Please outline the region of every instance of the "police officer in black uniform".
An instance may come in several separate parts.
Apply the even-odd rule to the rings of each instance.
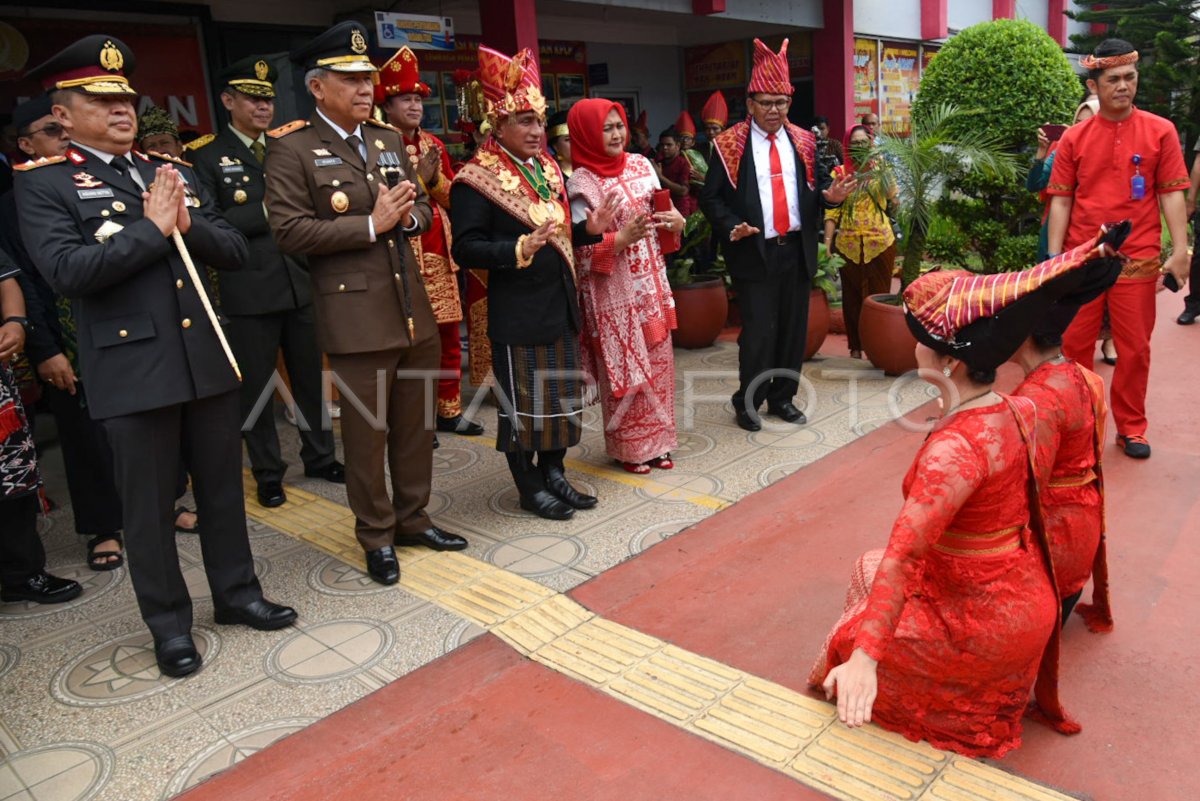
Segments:
[[[264,163],[269,150],[267,134],[274,112],[276,70],[263,58],[252,56],[228,67],[218,76],[222,101],[232,121],[208,143],[194,150],[193,164],[201,185],[227,221],[247,236],[250,255],[243,270],[223,274],[219,280],[222,311],[230,316],[228,338],[245,377],[240,391],[243,431],[261,505],[273,507],[286,502],[282,481],[286,467],[282,459],[275,423],[272,378],[281,348],[296,403],[305,475],[344,484],[344,466],[336,460],[333,434],[322,413],[321,356],[316,342],[315,321],[309,277],[294,258],[279,252],[266,217]]]
[[[95,34],[78,41],[29,73],[51,93],[53,115],[73,133],[66,155],[29,164],[16,177],[17,202],[26,249],[53,290],[74,301],[82,371],[89,379],[89,413],[103,424],[114,454],[114,470],[122,501],[130,574],[143,618],[153,634],[158,665],[166,676],[184,676],[198,669],[201,661],[191,636],[192,608],[176,552],[172,506],[180,455],[191,473],[202,527],[201,547],[218,623],[241,624],[264,630],[289,626],[296,618],[295,610],[266,601],[254,571],[245,523],[238,416],[238,376],[213,324],[204,267],[239,269],[248,255],[245,237],[216,214],[187,164],[133,151],[136,134],[135,93],[125,76],[134,68],[133,54],[119,38]],[[197,264],[190,272],[172,237],[176,230]]]

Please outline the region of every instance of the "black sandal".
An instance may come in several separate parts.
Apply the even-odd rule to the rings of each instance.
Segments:
[[[120,534],[102,534],[91,538],[87,543],[88,555],[87,560],[89,568],[94,571],[101,572],[112,571],[124,565],[124,554],[119,550],[115,552],[107,551],[95,551],[96,547],[104,542],[114,541],[123,549],[123,540]]]
[[[193,511],[184,506],[179,506],[174,511],[174,527],[176,532],[188,534],[199,534],[198,518],[196,525],[189,527],[181,526],[178,522],[180,516],[184,514],[194,514]]]

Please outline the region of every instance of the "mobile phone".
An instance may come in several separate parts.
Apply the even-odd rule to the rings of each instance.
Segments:
[[[1180,291],[1180,286],[1174,274],[1170,273],[1167,273],[1164,278],[1163,284],[1165,288],[1172,292],[1176,292]]]
[[[1049,142],[1054,142],[1060,139],[1068,126],[1059,124],[1047,124],[1040,127]]]

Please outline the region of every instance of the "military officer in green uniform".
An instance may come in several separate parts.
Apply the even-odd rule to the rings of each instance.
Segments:
[[[193,161],[198,178],[224,218],[247,237],[250,255],[243,270],[220,276],[221,306],[230,321],[227,334],[244,376],[241,392],[242,429],[262,506],[279,506],[287,499],[282,485],[285,469],[275,424],[273,390],[281,385],[275,374],[278,352],[282,352],[296,406],[305,475],[340,483],[345,481],[343,465],[336,460],[333,433],[326,416],[322,414],[321,357],[317,344],[310,279],[296,258],[280,251],[271,233],[264,202],[266,187],[264,165],[271,144],[266,134],[274,114],[276,69],[261,57],[252,56],[226,68],[218,77],[221,100],[232,121],[206,144],[194,150]]]

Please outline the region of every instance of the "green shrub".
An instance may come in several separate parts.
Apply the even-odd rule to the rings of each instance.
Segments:
[[[1010,272],[1023,270],[1035,265],[1036,261],[1038,245],[1038,237],[1035,233],[1017,236],[1010,236],[1001,240],[996,247],[995,262],[999,272]]]
[[[1037,25],[1025,20],[997,20],[970,27],[950,39],[927,68],[913,108],[914,120],[947,102],[956,103],[966,112],[954,120],[950,130],[960,135],[974,131],[986,131],[1010,153],[1028,163],[1036,140],[1036,128],[1045,123],[1067,123],[1081,96],[1080,83],[1062,49]],[[969,240],[969,250],[976,254],[985,272],[1004,271],[1024,246],[1008,245],[1009,262],[1001,258],[1001,245],[1014,236],[1023,242],[1040,229],[1041,207],[1037,196],[1024,188],[1024,170],[1010,175],[971,170],[969,164],[950,175],[936,208]]]
[[[970,250],[970,241],[967,235],[960,231],[954,223],[943,217],[933,217],[925,244],[925,251],[928,258],[933,263],[944,266],[966,267],[968,254]]]

